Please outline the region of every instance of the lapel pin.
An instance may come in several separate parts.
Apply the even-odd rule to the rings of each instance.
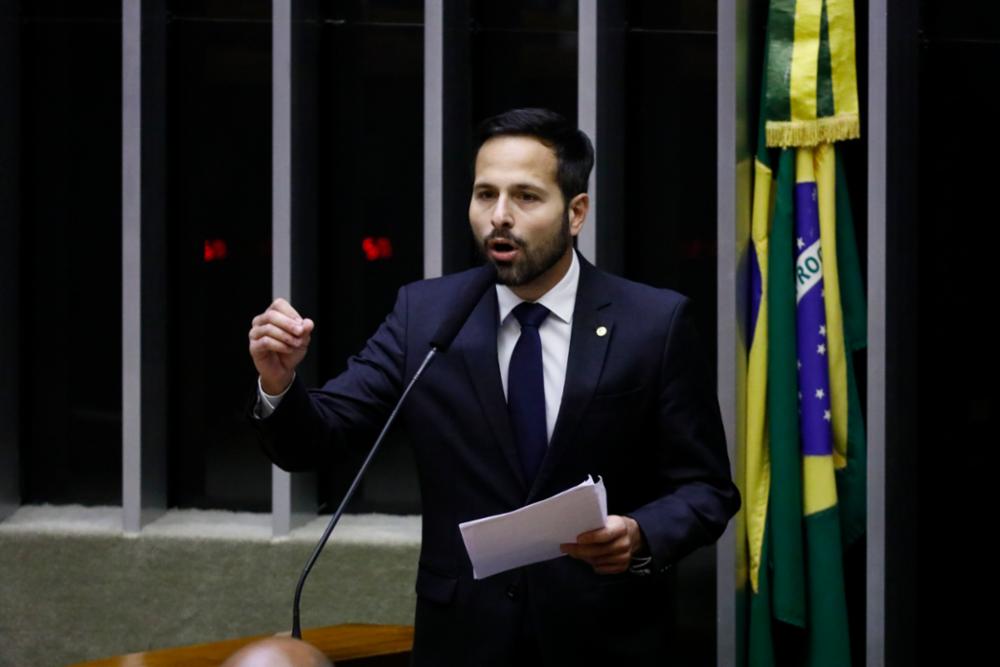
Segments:
[[[597,336],[602,337],[606,335],[608,331],[606,327],[602,325],[602,326],[597,327],[596,332]]]

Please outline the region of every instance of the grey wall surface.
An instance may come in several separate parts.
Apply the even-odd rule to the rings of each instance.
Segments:
[[[284,632],[290,630],[292,593],[301,567],[313,547],[311,543],[198,539],[51,534],[17,534],[3,531],[0,540],[0,638],[0,667],[55,667],[127,653],[252,635]],[[342,623],[412,624],[415,596],[413,592],[418,546],[331,545],[315,568],[304,591],[301,610],[304,628]],[[379,576],[357,576],[358,572],[377,572]]]

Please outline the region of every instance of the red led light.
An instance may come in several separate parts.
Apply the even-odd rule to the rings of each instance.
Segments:
[[[393,253],[392,246],[390,239],[385,237],[366,237],[362,242],[362,249],[365,255],[366,261],[373,261],[391,258]]]
[[[702,239],[691,239],[681,243],[681,252],[685,259],[692,260],[700,260],[716,256],[716,248],[714,243],[710,241]]]
[[[203,257],[205,262],[211,262],[226,259],[228,255],[228,248],[225,240],[221,239],[205,239],[204,246]]]

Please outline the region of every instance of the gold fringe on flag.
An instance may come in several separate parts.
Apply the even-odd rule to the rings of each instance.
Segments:
[[[858,112],[851,112],[810,120],[782,121],[766,121],[766,142],[769,147],[813,147],[823,144],[860,137],[860,119]]]

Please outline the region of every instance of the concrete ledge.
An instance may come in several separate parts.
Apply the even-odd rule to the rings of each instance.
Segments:
[[[61,665],[123,653],[289,630],[294,582],[327,521],[322,517],[278,541],[269,537],[269,515],[191,510],[170,511],[135,537],[122,535],[120,508],[24,506],[0,525],[0,666]],[[420,517],[346,516],[314,569],[303,595],[302,612],[305,627],[350,622],[411,624],[415,599],[413,587],[419,550]]]
[[[77,505],[31,505],[19,507],[8,519],[0,522],[0,533],[23,533],[77,535],[122,535],[122,508],[113,506],[88,507]],[[144,528],[140,536],[172,537],[271,541],[271,519],[269,514],[211,510],[170,510]],[[357,544],[420,545],[421,516],[403,516],[379,514],[347,515],[342,516],[331,542]],[[319,540],[330,516],[320,516],[307,524],[292,531],[289,536],[274,541],[313,542]]]

